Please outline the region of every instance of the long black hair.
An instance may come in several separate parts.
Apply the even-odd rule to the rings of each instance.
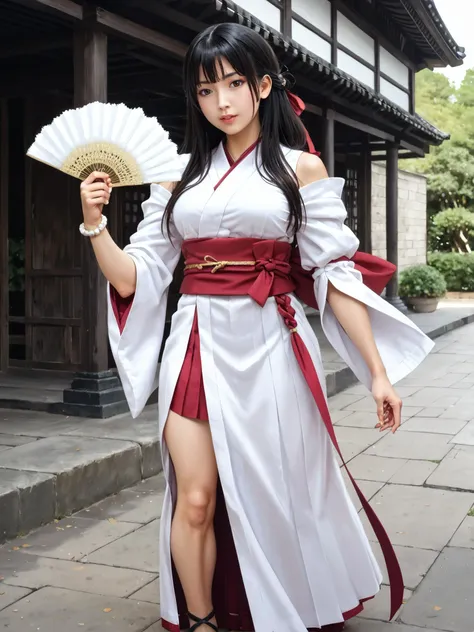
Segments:
[[[260,173],[265,180],[279,187],[287,199],[290,213],[288,231],[297,233],[303,222],[304,205],[300,194],[296,176],[292,174],[280,145],[295,149],[306,149],[305,127],[291,107],[285,88],[285,79],[280,71],[280,64],[273,50],[263,37],[247,27],[233,23],[223,23],[207,28],[195,38],[188,49],[184,62],[184,88],[187,106],[186,130],[183,151],[190,154],[190,159],[181,179],[177,184],[166,207],[163,220],[170,235],[170,222],[176,202],[185,191],[201,182],[207,175],[211,166],[212,150],[225,138],[225,134],[207,121],[198,103],[197,88],[200,82],[200,72],[202,68],[207,81],[214,83],[223,75],[222,60],[226,59],[236,72],[247,79],[255,104],[259,101],[259,83],[265,75],[271,76],[273,87],[268,97],[261,100],[259,112],[261,126],[260,149],[262,163]]]

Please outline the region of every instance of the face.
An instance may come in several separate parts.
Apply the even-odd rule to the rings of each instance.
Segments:
[[[253,120],[258,112],[259,102],[254,102],[254,98],[247,80],[244,76],[239,75],[226,59],[222,59],[222,66],[223,72],[216,83],[208,83],[202,70],[200,76],[201,83],[197,86],[197,99],[204,116],[214,126],[228,135],[234,135],[245,129]],[[271,91],[271,81],[269,77],[264,77],[259,84],[260,98],[266,98]]]

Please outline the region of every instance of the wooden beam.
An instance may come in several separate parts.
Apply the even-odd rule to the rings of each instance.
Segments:
[[[209,25],[182,12],[163,4],[162,2],[151,2],[148,0],[133,0],[133,5],[142,9],[149,13],[189,29],[190,30],[198,33],[205,29]]]
[[[30,8],[52,12],[79,21],[83,19],[83,10],[82,6],[71,0],[15,0],[16,4],[21,4]]]
[[[59,49],[66,48],[72,45],[72,36],[63,36],[56,38],[50,36],[44,37],[28,39],[20,44],[17,37],[2,41],[0,51],[0,59],[4,59],[18,56],[36,54]]]
[[[183,43],[142,25],[133,22],[123,17],[97,7],[95,13],[95,21],[99,25],[107,32],[114,35],[140,44],[141,45],[165,52],[181,59],[185,56],[188,47]]]
[[[385,140],[391,142],[393,142],[395,139],[394,135],[385,132],[379,129],[372,126],[351,118],[347,116],[336,111],[335,114],[335,120],[350,127],[352,127],[358,130],[371,134],[371,135]]]
[[[0,371],[4,371],[8,368],[9,354],[9,331],[8,326],[9,304],[9,276],[8,219],[8,195],[9,173],[9,154],[8,149],[9,145],[7,100],[0,101]]]
[[[403,139],[400,143],[401,148],[405,149],[412,153],[416,154],[419,157],[424,157],[425,153],[424,148],[420,147],[409,142]]]

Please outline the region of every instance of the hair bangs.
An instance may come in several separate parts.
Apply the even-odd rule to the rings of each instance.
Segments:
[[[241,43],[234,37],[227,37],[223,34],[218,34],[212,31],[207,36],[197,41],[189,56],[185,76],[185,89],[187,94],[198,107],[196,89],[200,84],[203,74],[207,82],[216,83],[225,75],[223,60],[225,59],[239,75],[244,76],[248,82],[255,101],[258,99],[258,87],[259,79],[256,68],[250,55],[246,52]]]

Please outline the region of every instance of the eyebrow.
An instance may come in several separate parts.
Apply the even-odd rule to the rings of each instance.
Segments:
[[[225,80],[235,75],[236,75],[240,74],[238,73],[235,71],[225,75],[220,79],[217,82]],[[199,87],[201,85],[213,83],[214,82],[208,81],[202,81],[198,83]]]

